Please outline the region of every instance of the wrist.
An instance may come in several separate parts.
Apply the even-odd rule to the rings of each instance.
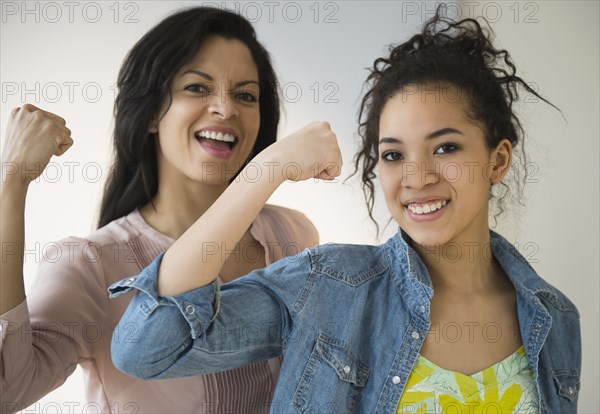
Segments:
[[[241,174],[247,178],[247,181],[258,182],[266,184],[270,184],[277,187],[286,181],[285,172],[285,163],[281,162],[273,151],[267,151],[269,148],[256,155],[245,168],[247,174]]]
[[[12,199],[16,198],[25,198],[27,193],[30,181],[21,179],[20,175],[14,176],[2,174],[0,185],[0,192],[2,195],[2,199],[5,200],[7,196]]]

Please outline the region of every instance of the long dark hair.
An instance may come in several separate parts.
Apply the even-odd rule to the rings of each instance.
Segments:
[[[241,41],[249,48],[259,75],[259,87],[260,125],[253,153],[257,154],[276,140],[280,111],[277,79],[267,51],[257,40],[255,30],[245,18],[229,11],[207,7],[199,7],[180,11],[166,18],[143,36],[131,50],[125,59],[118,76],[118,93],[114,108],[115,123],[113,160],[101,203],[98,228],[152,201],[158,190],[158,172],[156,143],[149,131],[152,121],[158,119],[165,99],[170,98],[170,85],[175,74],[186,64],[193,59],[205,40],[214,35]]]
[[[456,86],[468,99],[468,116],[484,127],[488,148],[493,149],[504,138],[508,139],[514,148],[518,146],[520,151],[516,158],[522,168],[511,169],[511,175],[517,189],[517,195],[521,196],[526,170],[526,155],[523,147],[524,131],[514,109],[514,103],[518,100],[520,88],[554,106],[541,96],[516,74],[516,69],[507,50],[496,49],[492,43],[492,32],[483,29],[477,20],[465,19],[457,22],[445,17],[445,8],[443,4],[438,7],[434,17],[425,23],[421,32],[400,45],[390,47],[390,56],[376,59],[366,82],[367,91],[362,101],[359,114],[359,135],[361,139],[361,146],[355,158],[355,169],[353,175],[360,171],[363,191],[370,219],[379,227],[372,213],[375,200],[374,171],[378,163],[379,121],[381,113],[388,100],[408,87],[421,86],[432,83],[446,83]],[[509,191],[508,185],[501,181],[499,193],[496,197],[500,215],[503,210],[503,201]],[[490,192],[490,199],[495,196]]]

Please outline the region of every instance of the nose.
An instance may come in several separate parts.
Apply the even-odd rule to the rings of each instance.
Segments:
[[[236,103],[234,98],[230,96],[225,92],[219,93],[221,94],[216,94],[210,98],[209,107],[209,112],[214,115],[222,119],[230,119],[239,116],[239,110]]]
[[[412,161],[403,163],[402,168],[402,183],[405,188],[421,189],[429,185],[439,182],[440,176],[439,171],[437,171],[435,164],[430,161]]]

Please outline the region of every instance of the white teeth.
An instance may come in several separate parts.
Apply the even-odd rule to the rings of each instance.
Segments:
[[[442,200],[444,201],[439,201],[430,203],[420,204],[412,203],[407,206],[408,209],[415,214],[428,214],[440,209],[447,204],[447,200]]]
[[[232,143],[235,141],[235,137],[231,134],[212,131],[202,131],[195,134],[199,137],[201,137],[218,141],[228,142]]]

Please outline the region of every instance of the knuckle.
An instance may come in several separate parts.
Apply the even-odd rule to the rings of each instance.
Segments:
[[[330,129],[330,125],[329,122],[325,121],[318,121],[317,124],[320,128]]]
[[[23,110],[31,112],[34,111],[36,111],[38,108],[33,105],[29,103],[25,103],[22,107]]]
[[[42,111],[38,110],[34,110],[36,111],[31,112],[31,115],[34,119],[39,120],[45,119],[45,115]]]

